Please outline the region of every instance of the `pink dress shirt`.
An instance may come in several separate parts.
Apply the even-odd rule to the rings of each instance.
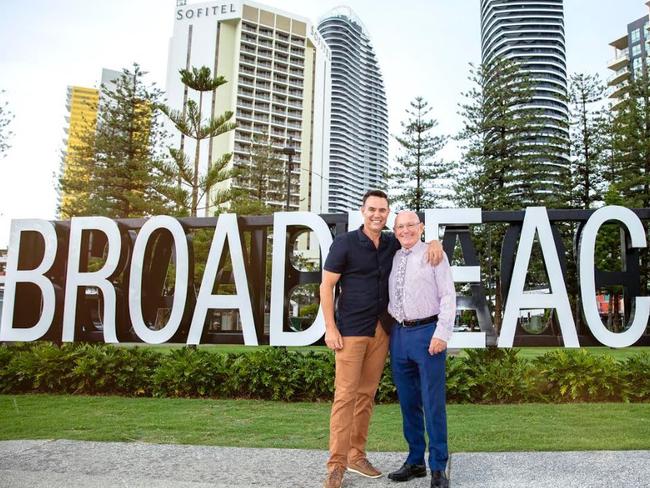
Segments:
[[[426,260],[427,245],[419,240],[409,251],[402,248],[394,255],[392,269],[389,279],[389,300],[388,311],[398,322],[421,319],[434,315],[438,315],[438,323],[433,336],[446,342],[451,339],[456,311],[456,294],[450,266],[447,257],[443,253],[443,259],[438,265],[432,266]],[[402,290],[401,304],[398,295],[398,280],[404,282]],[[406,265],[400,268],[401,261],[406,258]],[[403,277],[398,275],[404,273]]]

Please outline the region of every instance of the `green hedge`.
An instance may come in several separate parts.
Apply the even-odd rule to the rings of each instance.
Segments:
[[[284,348],[261,348],[247,353],[222,353],[190,348],[180,348],[166,354],[150,348],[123,348],[100,344],[66,344],[60,347],[46,342],[0,346],[0,393],[38,392],[173,397],[250,398],[292,401],[330,401],[333,395],[334,359],[332,353],[288,351]],[[465,355],[447,358],[447,398],[449,403],[477,403],[650,401],[650,354],[639,354],[619,362],[608,356],[596,356],[585,350],[560,349],[531,360],[520,358],[516,349],[490,349],[467,350]],[[396,402],[396,390],[390,375],[390,365],[387,361],[377,395],[377,402]]]

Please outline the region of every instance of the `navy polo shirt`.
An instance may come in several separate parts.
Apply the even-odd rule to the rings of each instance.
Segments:
[[[337,311],[337,326],[342,336],[374,336],[376,326],[380,316],[386,311],[388,304],[388,279],[391,271],[393,258],[400,245],[394,234],[382,232],[378,249],[371,239],[364,234],[362,225],[359,229],[335,236],[324,265],[325,270],[342,275],[339,280],[340,290]]]

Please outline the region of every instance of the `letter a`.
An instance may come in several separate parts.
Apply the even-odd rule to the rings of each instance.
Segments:
[[[578,338],[558,257],[547,213],[545,207],[531,207],[526,209],[523,225],[518,248],[501,331],[497,347],[512,347],[514,339],[517,320],[521,309],[556,309],[565,347],[579,347]],[[529,264],[534,238],[537,231],[539,239],[552,293],[524,293],[525,280]]]
[[[238,309],[242,325],[245,345],[258,345],[249,292],[239,231],[235,214],[221,214],[218,219],[207,261],[187,341],[188,344],[199,344],[201,337],[206,316],[209,309]],[[236,295],[213,295],[212,291],[217,275],[219,262],[222,254],[226,238],[228,239],[236,290]]]

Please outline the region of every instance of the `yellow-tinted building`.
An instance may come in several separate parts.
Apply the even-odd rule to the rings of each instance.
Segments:
[[[66,108],[68,113],[65,118],[66,124],[64,128],[65,135],[63,141],[64,145],[60,170],[64,178],[80,181],[87,180],[87,176],[75,162],[79,153],[83,152],[88,139],[88,134],[94,131],[96,126],[98,108],[100,101],[100,89],[78,86],[68,86],[67,91]],[[72,193],[61,190],[58,199],[58,208],[63,209],[73,207],[75,200],[79,198],[78,192]],[[108,89],[114,86],[114,81],[120,76],[120,72],[103,68],[101,84]],[[71,218],[62,210],[59,217],[63,219]]]
[[[67,124],[65,128],[64,148],[62,156],[61,172],[65,179],[75,178],[82,181],[87,177],[75,163],[77,154],[82,151],[89,132],[95,131],[99,93],[98,89],[76,86],[68,86],[66,106],[68,112],[66,119]],[[79,195],[69,192],[62,191],[59,195],[59,208],[64,209],[73,206]],[[71,217],[62,210],[59,217],[65,219]]]

